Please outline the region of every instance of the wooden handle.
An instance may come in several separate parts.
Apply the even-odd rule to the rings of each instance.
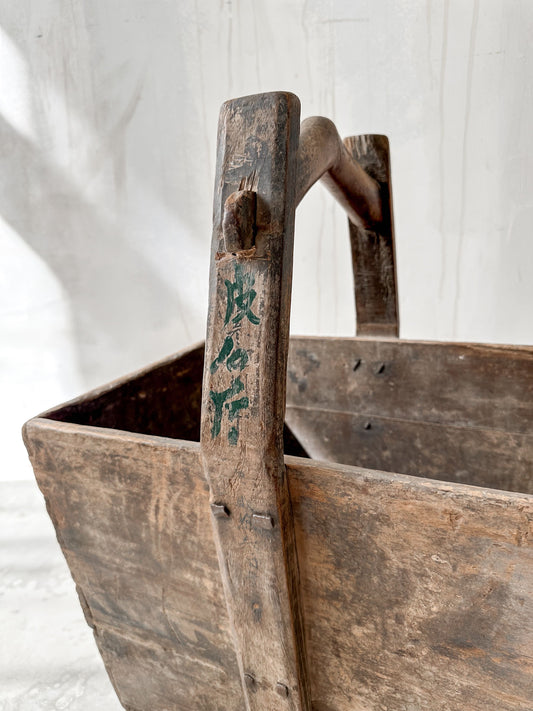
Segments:
[[[296,204],[298,204],[313,184],[320,179],[344,208],[353,224],[363,227],[373,227],[382,221],[380,186],[359,164],[349,152],[341,139],[333,122],[323,117],[311,117],[304,120],[301,125],[298,155],[298,170],[296,190]]]
[[[356,235],[381,235],[385,231],[380,178],[368,175],[340,141],[334,125],[322,118],[304,122],[300,141],[299,100],[290,93],[272,93],[241,98],[224,104],[220,115],[217,156],[209,304],[202,405],[201,446],[204,470],[209,484],[214,535],[247,711],[281,710],[311,711],[302,614],[300,602],[298,565],[289,489],[284,465],[283,442],[292,270],[294,219],[297,202],[317,179],[323,176],[347,210]]]
[[[349,218],[349,229],[353,266],[357,332],[358,336],[399,337],[399,318],[392,194],[389,141],[386,136],[373,134],[348,137],[343,141],[347,151],[360,167],[379,187],[381,211],[381,218],[378,223],[364,225],[358,224]]]
[[[288,344],[299,117],[299,101],[293,94],[271,93],[229,101],[222,107],[219,125],[210,290],[202,407],[201,444],[205,473],[209,483],[215,541],[247,710],[284,709],[288,711],[310,711],[302,617],[299,599],[298,568],[290,498],[283,457],[283,431]]]
[[[296,204],[298,204],[313,184],[320,179],[348,214],[354,277],[354,286],[357,320],[357,336],[399,337],[398,299],[395,260],[389,146],[387,137],[378,135],[366,135],[351,137],[342,141],[333,123],[324,117],[312,117],[302,121],[298,154],[298,169],[296,187]]]

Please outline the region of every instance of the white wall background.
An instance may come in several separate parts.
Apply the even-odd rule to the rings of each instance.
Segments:
[[[0,382],[1,480],[32,477],[19,434],[22,421],[55,404],[203,338],[206,312],[209,241],[218,108],[226,98],[276,89],[292,90],[302,101],[302,116],[322,114],[334,119],[342,135],[371,132],[388,134],[392,151],[402,338],[533,343],[533,1],[528,0],[12,0],[0,4]],[[300,209],[297,224],[292,330],[298,333],[352,335],[355,326],[346,220],[323,189],[316,188]]]

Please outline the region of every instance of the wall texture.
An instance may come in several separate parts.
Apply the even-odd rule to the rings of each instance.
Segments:
[[[334,119],[341,133],[386,133],[391,141],[402,337],[409,338],[533,343],[533,82],[533,3],[522,0],[34,0],[3,0],[0,9],[0,263],[0,376],[3,405],[0,419],[3,455],[0,479],[31,477],[19,433],[21,422],[43,409],[203,338],[218,107],[226,98],[284,88],[300,95],[303,115],[324,114]],[[354,324],[346,219],[323,189],[316,187],[298,214],[292,329],[300,333],[352,335]]]

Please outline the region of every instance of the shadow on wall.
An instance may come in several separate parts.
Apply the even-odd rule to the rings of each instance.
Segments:
[[[55,273],[68,299],[73,321],[79,370],[87,388],[164,355],[204,335],[203,318],[191,335],[190,321],[205,310],[198,296],[200,279],[183,278],[182,267],[195,263],[207,272],[210,209],[201,225],[190,205],[198,202],[197,194],[210,206],[210,195],[206,189],[208,168],[202,173],[184,169],[191,152],[179,127],[180,97],[176,90],[157,107],[154,99],[171,72],[167,54],[173,45],[168,44],[150,67],[149,98],[144,104],[142,119],[132,126],[131,119],[137,114],[148,60],[134,51],[133,67],[120,63],[132,53],[119,23],[125,19],[117,13],[109,19],[115,26],[97,32],[115,34],[125,45],[107,62],[97,41],[108,40],[107,36],[88,39],[88,28],[94,18],[84,16],[94,10],[80,2],[65,16],[58,12],[64,3],[60,2],[50,11],[22,5],[21,14],[26,14],[27,25],[21,33],[22,22],[8,17],[4,29],[27,66],[28,89],[35,135],[31,140],[0,115],[0,139],[3,150],[0,198],[0,212],[6,221]],[[198,126],[199,118],[189,106],[186,126]],[[200,266],[198,256],[205,246],[205,263]],[[168,66],[164,78],[159,70],[166,61]],[[160,155],[167,148],[173,158]],[[137,23],[136,33],[142,31],[142,23]],[[160,13],[151,18],[160,21]]]
[[[116,228],[98,214],[96,208],[86,202],[80,192],[73,188],[59,171],[43,160],[42,154],[0,117],[0,141],[3,146],[3,185],[0,191],[0,212],[8,223],[51,268],[59,279],[69,299],[73,316],[80,370],[87,384],[93,385],[95,376],[101,371],[100,359],[103,352],[112,361],[105,366],[107,370],[118,374],[126,352],[138,353],[147,334],[175,327],[172,316],[182,310],[177,292],[170,290],[142,255],[138,254]]]

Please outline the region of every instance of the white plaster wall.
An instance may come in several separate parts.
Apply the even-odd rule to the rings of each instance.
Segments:
[[[21,422],[43,409],[203,338],[204,330],[217,117],[220,104],[230,97],[277,89],[294,91],[302,101],[302,115],[324,114],[334,119],[342,135],[369,132],[388,134],[392,152],[402,337],[533,344],[533,87],[533,2],[524,0],[5,0],[0,5],[0,361],[2,453],[0,479],[30,478],[31,473],[19,435]],[[354,324],[349,249],[344,216],[318,186],[300,209],[297,225],[292,331],[317,334],[353,334]]]

